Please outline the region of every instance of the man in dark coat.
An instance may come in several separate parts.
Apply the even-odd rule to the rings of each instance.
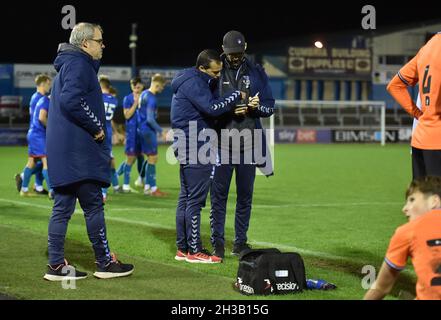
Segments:
[[[220,136],[219,163],[215,170],[214,177],[210,192],[211,198],[211,215],[210,219],[212,231],[211,239],[215,256],[223,257],[225,243],[224,234],[228,195],[233,174],[235,170],[237,196],[235,218],[235,239],[232,254],[239,255],[241,251],[251,248],[247,243],[247,233],[250,221],[254,183],[257,166],[267,177],[273,174],[270,154],[262,128],[260,118],[269,117],[273,114],[275,101],[272,94],[267,75],[262,67],[249,60],[245,55],[247,45],[243,34],[234,30],[225,34],[223,41],[224,54],[222,56],[223,66],[219,82],[220,95],[231,90],[240,90],[246,93],[246,97],[240,101],[238,107],[223,115],[216,123]]]
[[[93,276],[100,278],[109,278],[127,276],[133,272],[133,265],[120,263],[110,251],[107,239],[101,188],[109,186],[110,151],[104,140],[105,111],[97,75],[104,46],[101,27],[90,23],[80,23],[71,31],[70,44],[60,44],[57,56],[54,63],[55,68],[58,73],[53,82],[47,128],[47,155],[50,165],[49,174],[55,194],[53,212],[49,223],[48,240],[49,266],[44,278],[51,281],[60,281],[66,279],[82,279],[88,275],[69,266],[64,256],[64,242],[68,224],[78,199],[85,216],[88,235],[94,249],[97,269]]]

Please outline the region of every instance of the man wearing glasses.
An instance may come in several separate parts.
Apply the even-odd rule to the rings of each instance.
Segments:
[[[106,118],[102,95],[97,76],[104,47],[101,27],[90,23],[79,23],[71,32],[69,44],[60,44],[54,66],[58,73],[53,82],[47,126],[47,154],[50,177],[54,191],[54,205],[48,228],[48,247],[49,263],[44,279],[51,281],[61,281],[67,279],[83,279],[88,275],[70,267],[64,255],[64,244],[68,223],[75,209],[77,198],[84,213],[89,238],[95,253],[97,269],[93,276],[104,279],[130,275],[133,271],[133,265],[120,263],[110,251],[107,239],[101,188],[110,186],[109,172],[110,160],[109,146],[105,143],[105,133],[104,129]]]
[[[270,117],[274,111],[274,101],[266,73],[262,67],[250,61],[245,55],[247,44],[242,33],[233,30],[226,33],[223,39],[223,46],[224,54],[222,55],[223,67],[219,81],[220,95],[230,90],[240,90],[246,93],[246,97],[240,101],[236,108],[222,116],[217,123],[217,128],[220,134],[219,164],[216,168],[211,189],[211,220],[212,235],[211,239],[214,250],[213,255],[223,258],[225,242],[224,235],[227,200],[233,171],[235,171],[236,178],[237,194],[235,220],[235,237],[232,255],[239,255],[241,251],[250,248],[247,242],[247,233],[249,226],[254,183],[256,172],[256,166],[260,167],[262,172],[267,176],[272,175],[272,165],[268,165],[270,161],[265,139],[260,121],[260,117]]]

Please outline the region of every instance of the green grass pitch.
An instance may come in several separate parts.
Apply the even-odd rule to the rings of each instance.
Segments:
[[[363,277],[362,268],[367,264],[379,269],[391,235],[397,226],[407,221],[401,211],[404,200],[404,191],[410,179],[410,154],[408,145],[389,145],[385,147],[369,145],[277,145],[275,151],[275,176],[268,179],[262,176],[256,178],[252,215],[248,237],[254,247],[276,247],[284,251],[298,251],[304,258],[308,277],[321,278],[336,284],[339,289],[332,291],[307,291],[302,294],[266,297],[244,297],[232,289],[238,265],[237,258],[230,256],[234,231],[235,188],[233,184],[229,199],[226,232],[228,244],[225,262],[218,265],[197,265],[175,261],[175,211],[179,188],[179,168],[165,163],[166,146],[161,147],[157,175],[158,186],[171,195],[161,200],[138,194],[113,194],[110,189],[105,209],[110,247],[122,261],[135,264],[135,273],[126,279],[98,280],[93,277],[94,265],[93,252],[88,240],[83,216],[79,205],[69,225],[66,243],[66,258],[73,264],[88,272],[89,278],[77,282],[75,291],[63,289],[61,284],[43,281],[47,260],[47,228],[53,202],[44,197],[24,198],[17,193],[13,176],[22,170],[26,161],[27,149],[23,147],[1,147],[0,153],[0,292],[21,299],[291,299],[361,299],[365,292],[361,285]],[[410,268],[402,274],[389,299],[397,299],[404,293],[414,293],[415,276]],[[209,200],[202,213],[202,233],[205,246],[209,247]],[[122,146],[114,149],[117,165],[124,159]],[[135,168],[132,172],[132,183],[137,177]]]

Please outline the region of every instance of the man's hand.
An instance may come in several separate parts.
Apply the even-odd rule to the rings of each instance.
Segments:
[[[251,110],[255,110],[258,106],[259,108],[260,102],[259,93],[257,93],[254,97],[250,97],[249,99],[248,106]]]
[[[101,129],[101,131],[94,136],[94,140],[97,142],[101,142],[104,141],[105,137],[105,134],[103,129]]]
[[[248,106],[241,106],[237,108],[236,108],[234,112],[235,114],[235,115],[239,116],[243,116],[247,114],[248,110]]]
[[[168,132],[167,130],[163,130],[161,134],[161,139],[163,142],[167,142],[167,136]]]
[[[140,94],[136,93],[133,93],[134,101],[134,105],[136,105],[138,109],[139,107],[140,109],[140,102],[139,104]]]

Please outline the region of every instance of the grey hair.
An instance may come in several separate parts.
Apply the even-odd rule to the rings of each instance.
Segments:
[[[86,23],[82,22],[83,23],[78,23],[73,29],[70,36],[69,43],[75,46],[80,47],[82,46],[82,42],[85,40],[92,39],[94,35],[95,29],[98,29],[103,33],[102,27],[99,25],[90,23]]]

